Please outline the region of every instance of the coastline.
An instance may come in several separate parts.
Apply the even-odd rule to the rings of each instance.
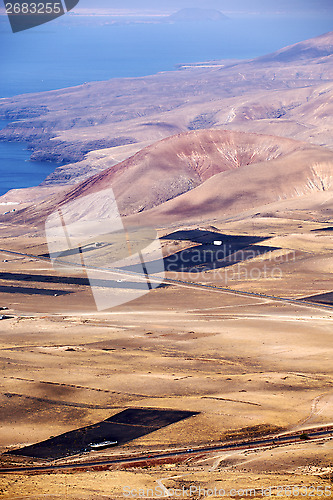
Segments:
[[[4,201],[3,198],[9,191],[33,187],[42,182],[57,166],[51,162],[42,161],[30,161],[30,152],[27,148],[27,143],[23,141],[14,140],[16,141],[0,141],[0,167],[1,175],[0,198],[3,202],[0,205],[7,206],[19,203],[14,200]],[[3,128],[11,122],[2,120],[0,122],[0,135]]]

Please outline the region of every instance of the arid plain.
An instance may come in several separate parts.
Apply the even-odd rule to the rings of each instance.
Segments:
[[[56,109],[87,91],[87,86],[63,92],[61,103],[57,92],[2,101],[3,115],[35,122],[33,139],[36,154],[38,140],[48,154],[69,154],[80,163],[60,168],[42,187],[8,193],[0,201],[18,203],[16,211],[1,216],[1,306],[8,308],[0,325],[1,359],[3,374],[1,397],[1,452],[7,452],[103,420],[127,408],[166,408],[199,412],[195,415],[116,448],[61,459],[57,464],[190,449],[274,434],[331,426],[333,422],[332,282],[333,168],[331,96],[333,34],[328,34],[259,60],[211,70],[195,68],[126,82],[137,100],[121,115],[109,92],[117,83],[90,84],[100,89],[107,87],[104,122],[87,127],[72,116],[75,124],[68,128],[69,112]],[[2,475],[2,498],[38,498],[123,498],[123,487],[225,488],[226,498],[247,496],[230,494],[230,489],[258,488],[254,495],[263,497],[260,488],[273,487],[272,496],[289,497],[276,486],[331,486],[332,439],[319,440],[307,440],[260,449],[190,453],[178,463],[149,463],[129,469],[119,465],[106,470]],[[97,203],[102,190],[112,185],[125,225],[149,225],[158,230],[165,262],[178,262],[177,270],[166,266],[166,283],[143,297],[98,314],[85,275],[72,272],[65,278],[52,269],[42,228],[46,217],[60,205],[88,196],[96,196],[95,218],[103,217],[103,203]],[[142,99],[141,91],[148,85],[178,93],[181,103],[173,103],[172,109],[154,109],[137,114],[134,109]],[[111,121],[113,135],[131,137],[133,144],[95,150],[79,159],[85,139],[110,141]],[[240,237],[249,239],[222,259],[213,252],[212,240],[238,242]],[[2,467],[51,463],[7,454],[2,456]],[[17,121],[1,134],[8,139],[19,138],[30,128]],[[48,120],[55,138],[42,136]],[[195,260],[207,248],[213,260]],[[38,118],[23,118],[28,109]],[[218,90],[225,95],[210,98]],[[87,116],[96,111],[86,107]]]

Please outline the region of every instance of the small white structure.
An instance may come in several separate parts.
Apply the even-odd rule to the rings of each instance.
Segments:
[[[102,449],[113,446],[117,445],[119,443],[116,441],[101,441],[103,442],[95,443],[90,443],[88,446],[92,449]]]
[[[212,243],[216,246],[221,246],[223,243],[223,241],[217,240],[216,240]]]

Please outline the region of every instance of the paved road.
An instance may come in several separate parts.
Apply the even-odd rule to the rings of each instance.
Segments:
[[[163,281],[164,283],[183,287],[200,288],[207,290],[227,293],[235,295],[248,296],[277,301],[292,304],[302,307],[307,307],[333,310],[333,305],[324,304],[307,300],[299,299],[285,298],[277,296],[240,290],[208,284],[198,283],[172,279],[166,277]],[[146,282],[146,277],[142,274],[137,273],[115,268],[111,268],[107,270],[108,272],[116,277],[126,278],[125,277],[135,278],[140,281]],[[0,249],[0,253],[35,259],[50,262],[49,258],[18,252],[16,252],[4,249]],[[155,280],[150,274],[149,281],[153,283],[155,282],[160,284],[161,280],[157,278]],[[106,269],[93,267],[92,269],[105,273]],[[70,266],[75,267],[72,263],[68,263]],[[65,265],[66,261],[62,261]]]
[[[6,468],[0,468],[0,474],[35,472],[47,472],[59,470],[79,469],[83,469],[107,466],[118,464],[125,464],[145,462],[153,462],[160,460],[184,456],[195,455],[199,453],[207,453],[225,450],[229,451],[234,450],[250,450],[254,448],[264,448],[274,446],[280,446],[288,443],[303,443],[309,441],[300,439],[301,434],[306,432],[308,439],[333,438],[333,426],[326,431],[321,428],[313,429],[296,433],[246,441],[235,443],[194,448],[189,450],[177,450],[165,453],[143,455],[132,457],[127,457],[101,461],[92,461],[58,465]]]
[[[84,463],[48,466],[16,468],[6,468],[0,469],[0,473],[29,472],[39,472],[78,468],[85,468],[117,464],[166,459],[183,455],[194,455],[198,453],[225,450],[250,449],[256,446],[261,447],[297,442],[301,442],[299,434],[272,437],[260,440],[256,440],[239,443],[220,445],[193,449],[193,451],[179,450],[162,454],[137,456],[130,458],[121,458],[112,460],[91,462]],[[283,298],[271,295],[238,290],[224,287],[207,284],[188,282],[166,278],[164,282],[170,284],[185,287],[194,287],[224,293],[255,297],[293,304],[299,306],[332,310],[333,306],[302,300]],[[311,439],[323,437],[333,436],[333,428],[329,430],[313,430],[306,432]],[[123,277],[129,276],[144,280],[147,278],[139,274],[117,269],[110,269],[110,274]],[[50,262],[50,259],[29,254],[0,249],[1,253],[23,257],[27,257]],[[149,278],[153,282],[155,278]],[[105,268],[100,270],[105,272]]]

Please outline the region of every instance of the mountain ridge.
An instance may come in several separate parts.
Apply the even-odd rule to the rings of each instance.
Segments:
[[[58,207],[75,200],[89,196],[96,200],[93,216],[97,219],[103,217],[103,193],[112,186],[120,214],[126,219],[137,218],[147,223],[150,217],[167,223],[176,218],[183,220],[193,216],[201,216],[216,213],[234,213],[281,200],[305,196],[314,192],[333,191],[333,152],[320,147],[288,139],[271,136],[230,131],[212,130],[200,130],[178,135],[164,139],[140,151],[130,158],[91,177],[71,188],[64,188],[54,196],[8,216],[12,222],[23,220],[31,224],[40,223]]]
[[[175,206],[181,215],[182,207],[178,205],[180,199],[193,207],[197,207],[191,198],[194,192],[205,201],[206,207],[222,205],[229,211],[228,204],[236,209],[236,204],[215,196],[216,204],[206,189],[215,183],[210,179],[233,179],[234,184],[241,185],[240,170],[247,172],[248,165],[260,174],[264,183],[267,165],[280,165],[280,159],[292,155],[296,164],[284,175],[290,179],[294,167],[301,174],[299,162],[303,162],[306,174],[299,186],[291,178],[291,192],[288,186],[267,198],[259,196],[257,202],[268,203],[276,201],[287,192],[289,197],[298,192],[307,196],[307,182],[316,187],[316,176],[311,169],[315,163],[331,165],[331,151],[318,146],[333,147],[333,67],[325,62],[333,56],[326,56],[296,63],[256,62],[248,61],[226,67],[190,69],[142,78],[93,83],[74,88],[29,96],[20,96],[0,102],[1,113],[21,118],[0,133],[2,139],[33,141],[36,149],[52,153],[60,147],[91,144],[114,144],[112,148],[95,151],[78,164],[61,167],[44,183],[51,189],[53,181],[58,193],[51,203],[41,202],[38,208],[29,206],[24,213],[26,220],[37,221],[59,203],[103,189],[103,184],[109,184],[114,188],[121,214],[126,217],[151,211],[163,213],[164,205]],[[301,49],[306,45],[330,46],[333,36],[332,32],[297,45]],[[127,137],[130,144],[117,146],[114,137]],[[232,182],[228,188],[233,195],[245,199],[240,191],[235,192]],[[79,182],[74,187],[66,185],[66,167],[71,183]],[[20,201],[17,191],[12,199],[6,196],[6,201]],[[63,197],[61,188],[62,178],[67,195]],[[253,189],[248,198],[257,199]],[[24,119],[19,112],[27,113],[28,117]],[[296,151],[308,151],[300,156]],[[35,191],[30,201],[37,197]]]
[[[258,62],[290,62],[325,57],[333,55],[333,32],[327,32],[317,37],[296,43],[285,47],[270,54],[253,59]]]
[[[194,128],[237,128],[248,132],[269,133],[273,135],[284,135],[321,144],[326,140],[326,145],[333,147],[333,134],[326,134],[323,142],[321,122],[315,121],[311,114],[304,115],[300,108],[320,99],[320,88],[333,82],[332,55],[319,58],[289,62],[250,60],[220,67],[187,69],[164,73],[148,77],[122,79],[90,83],[76,87],[43,93],[17,96],[0,101],[0,118],[16,120],[0,132],[0,140],[11,141],[26,141],[32,149],[34,159],[65,159],[69,162],[77,161],[90,151],[97,150],[95,144],[114,145],[128,143],[152,143],[162,138]],[[238,119],[240,107],[258,107],[257,102],[267,101],[267,111],[262,108],[262,114],[253,118]],[[301,51],[304,43],[322,46],[333,44],[333,31],[296,45]],[[333,123],[328,118],[333,115],[333,110],[327,108],[325,130],[333,130]],[[294,123],[294,129],[289,132],[289,127],[279,126],[283,117]],[[325,103],[331,106],[328,94]]]

